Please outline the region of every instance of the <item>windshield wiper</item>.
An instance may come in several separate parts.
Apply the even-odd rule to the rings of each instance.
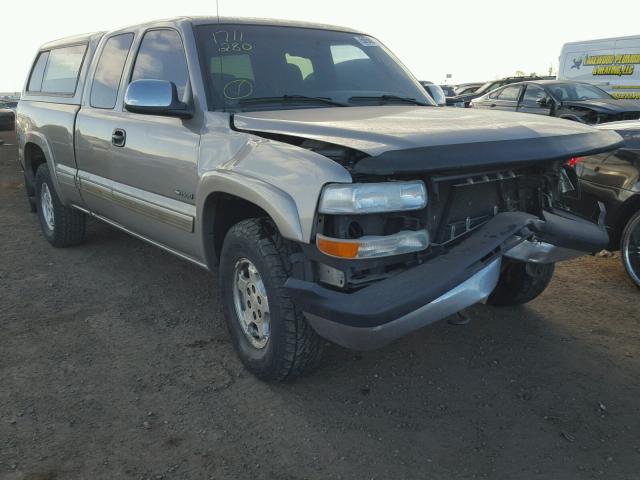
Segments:
[[[295,94],[291,95],[287,95],[268,97],[254,97],[241,99],[237,102],[241,105],[245,105],[265,103],[320,103],[343,107],[349,106],[347,104],[333,100],[327,97],[316,97]]]
[[[353,96],[349,98],[349,101],[356,101],[360,100],[369,101],[396,101],[400,102],[409,103],[422,106],[431,106],[431,105],[420,101],[410,97],[405,97],[394,95],[384,94],[386,95],[372,96]]]

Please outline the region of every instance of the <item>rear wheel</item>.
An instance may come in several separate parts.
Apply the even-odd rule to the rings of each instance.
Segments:
[[[79,211],[63,205],[58,196],[52,181],[47,165],[43,164],[37,169],[36,176],[35,200],[38,215],[43,233],[46,238],[54,247],[66,247],[81,243],[85,238],[86,219],[85,214]]]
[[[499,306],[510,306],[524,304],[538,297],[546,288],[550,282],[556,265],[552,263],[546,264],[539,264],[527,262],[519,262],[506,259],[503,259],[503,265],[498,284],[487,300],[488,304]]]
[[[636,286],[640,288],[640,211],[633,215],[625,227],[622,234],[620,247],[622,256],[623,263],[628,274]]]
[[[307,322],[302,313],[296,310],[284,284],[288,277],[290,246],[279,234],[271,222],[266,219],[249,219],[240,222],[231,228],[225,238],[220,261],[220,281],[227,325],[235,348],[245,367],[259,378],[272,381],[280,381],[298,376],[315,368],[319,363],[323,342]]]

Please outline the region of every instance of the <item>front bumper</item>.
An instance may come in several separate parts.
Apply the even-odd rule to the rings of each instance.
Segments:
[[[346,293],[326,288],[316,283],[290,277],[285,284],[297,308],[302,311],[317,333],[333,342],[349,348],[364,350],[380,347],[412,331],[434,322],[485,299],[494,289],[498,281],[502,256],[508,256],[524,261],[551,262],[600,250],[608,244],[608,236],[603,227],[562,211],[544,213],[544,219],[522,212],[508,212],[498,214],[466,239],[453,247],[447,252],[420,265],[352,293]],[[535,249],[537,243],[522,244],[534,235],[537,242],[545,244],[546,254]],[[527,257],[527,249],[534,249],[535,253]]]

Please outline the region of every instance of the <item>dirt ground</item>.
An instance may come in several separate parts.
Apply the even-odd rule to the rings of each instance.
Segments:
[[[375,352],[359,353],[329,346],[322,368],[314,375],[284,386],[264,384],[245,372],[234,354],[223,322],[215,276],[101,223],[91,222],[86,245],[68,249],[51,248],[41,235],[36,216],[29,212],[13,147],[0,147],[0,480],[102,479],[532,479],[639,479],[640,463],[640,294],[627,279],[619,258],[588,257],[561,265],[549,289],[531,304],[518,308],[473,307],[471,324],[455,327],[443,321]]]

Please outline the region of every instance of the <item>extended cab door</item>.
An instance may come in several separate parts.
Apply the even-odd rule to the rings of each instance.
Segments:
[[[544,115],[550,115],[551,109],[551,103],[552,101],[544,89],[540,86],[532,84],[526,84],[526,89],[518,106],[518,111],[524,113],[528,113]]]
[[[157,79],[171,81],[176,85],[180,97],[185,99],[190,91],[190,82],[183,40],[179,32],[171,28],[156,28],[144,32],[139,40],[135,41],[124,71],[115,108],[108,110],[89,108],[79,123],[79,131],[87,148],[83,156],[92,157],[86,174],[93,175],[90,181],[105,182],[109,189],[108,202],[93,202],[103,209],[96,211],[130,231],[194,259],[202,257],[194,234],[195,214],[195,192],[197,184],[197,161],[200,136],[198,127],[194,121],[165,116],[136,114],[126,111],[123,106],[124,91],[130,82],[140,79]],[[96,68],[96,80],[100,77],[100,60]],[[97,148],[100,152],[100,160],[93,153]]]

